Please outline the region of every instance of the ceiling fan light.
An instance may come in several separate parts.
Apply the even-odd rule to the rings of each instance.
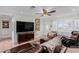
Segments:
[[[48,14],[43,14],[43,16],[48,16]]]

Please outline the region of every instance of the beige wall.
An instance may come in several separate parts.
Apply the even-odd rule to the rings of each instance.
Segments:
[[[0,36],[1,39],[8,38],[10,38],[12,34],[11,32],[12,30],[12,26],[11,28],[12,22],[11,20],[12,18],[6,15],[1,15],[0,18],[0,34],[1,38]],[[6,20],[9,21],[9,28],[2,28],[2,23],[3,19],[5,22]]]

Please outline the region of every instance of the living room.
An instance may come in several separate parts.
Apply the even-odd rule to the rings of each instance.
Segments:
[[[32,43],[40,45],[39,42],[40,39],[48,39],[46,38],[50,36],[47,36],[48,34],[49,33],[53,31],[54,32],[59,36],[65,36],[69,37],[73,34],[70,33],[73,31],[77,31],[78,33],[79,29],[79,19],[78,21],[79,17],[79,12],[78,14],[79,7],[71,6],[67,7],[69,6],[18,6],[20,7],[16,6],[17,7],[13,6],[12,7],[10,6],[3,6],[5,7],[0,7],[0,34],[1,32],[0,37],[0,41],[3,42],[0,47],[1,47],[2,51],[0,52],[6,51],[4,52],[8,52],[5,50],[10,50],[16,48],[14,47],[20,46],[29,42],[33,42],[30,44],[34,46]],[[27,31],[27,27],[30,28],[30,25],[32,25],[32,30]],[[8,39],[6,40],[10,39],[7,44],[4,44],[4,40]],[[74,52],[78,52],[79,51],[78,47],[77,50]],[[37,52],[42,49],[36,49],[39,50],[34,52]],[[39,46],[36,48],[40,48]],[[66,47],[64,51],[67,49]],[[67,52],[71,52],[70,50]],[[22,50],[21,48],[21,51],[18,52],[21,52]],[[4,47],[2,45],[3,43]],[[46,44],[48,45],[47,42]],[[25,53],[24,50],[23,52]],[[22,26],[21,24],[22,22]],[[27,24],[28,26],[26,26]],[[15,52],[14,50],[13,52]],[[19,51],[15,51],[17,52]],[[30,40],[31,39],[33,40]],[[9,43],[11,44],[8,44]]]

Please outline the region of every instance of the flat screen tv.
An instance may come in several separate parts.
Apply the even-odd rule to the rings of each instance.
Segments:
[[[17,21],[16,24],[16,31],[19,32],[23,32],[34,31],[34,22],[29,22]]]

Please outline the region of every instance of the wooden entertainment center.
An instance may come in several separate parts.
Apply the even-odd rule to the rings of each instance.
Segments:
[[[35,39],[34,38],[34,32],[32,31],[28,32],[19,32],[17,33],[18,39],[18,44],[28,41]]]

